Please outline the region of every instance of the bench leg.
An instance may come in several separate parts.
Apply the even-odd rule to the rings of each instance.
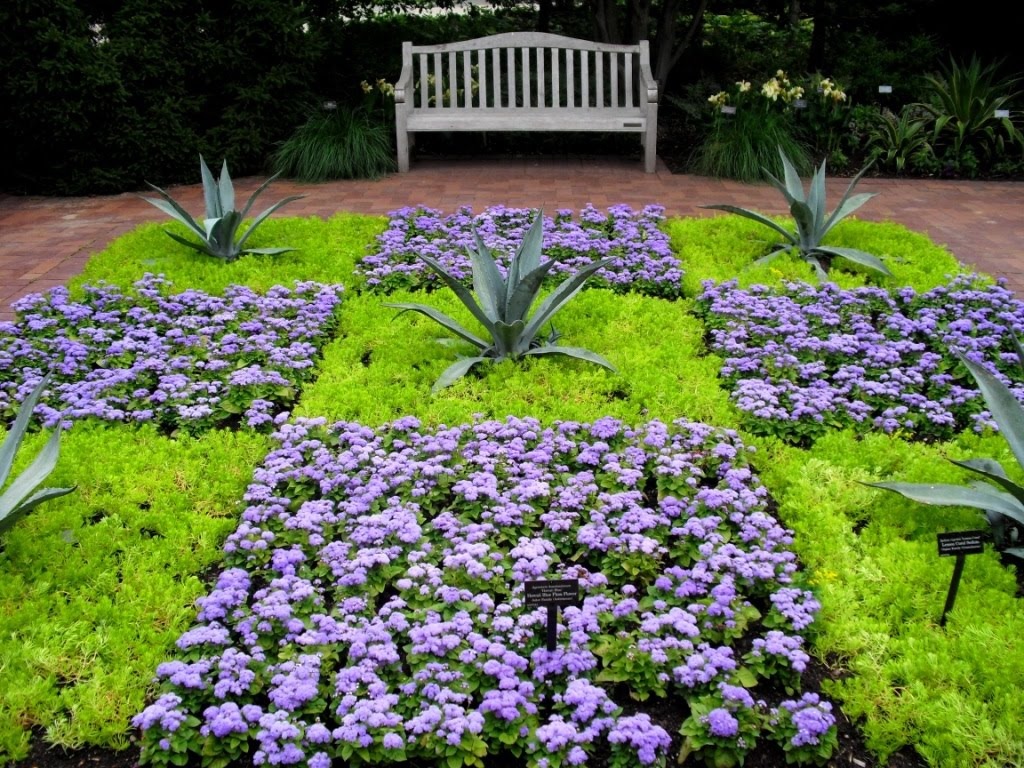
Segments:
[[[398,171],[401,173],[407,173],[409,170],[409,135],[406,131],[400,130],[396,132],[397,146],[397,153]]]
[[[656,170],[657,119],[657,103],[648,104],[647,115],[646,130],[642,142],[644,147],[645,165],[645,171],[653,174]]]

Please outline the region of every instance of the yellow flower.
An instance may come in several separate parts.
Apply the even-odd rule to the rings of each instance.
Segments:
[[[797,86],[786,91],[784,95],[784,100],[788,103],[794,101],[803,97],[804,93],[804,88]]]
[[[724,105],[728,102],[728,94],[724,91],[722,91],[709,97],[708,102],[717,107],[720,107]]]
[[[369,94],[372,90],[372,88],[366,80],[360,82],[360,86],[364,94]]]
[[[743,80],[741,81],[737,81],[736,84],[738,87],[740,93],[744,93],[751,90],[751,82]]]
[[[773,78],[762,85],[762,94],[767,98],[773,101],[777,101],[778,98],[782,91],[781,87],[778,81]]]

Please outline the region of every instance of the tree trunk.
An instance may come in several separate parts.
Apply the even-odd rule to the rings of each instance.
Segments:
[[[826,46],[831,13],[827,0],[814,0],[812,13],[813,19],[813,30],[809,54],[808,71],[826,71]]]

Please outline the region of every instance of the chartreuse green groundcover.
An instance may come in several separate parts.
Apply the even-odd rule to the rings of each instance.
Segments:
[[[974,522],[956,509],[926,514],[857,485],[856,479],[922,480],[938,472],[942,453],[995,455],[999,450],[966,373],[939,362],[965,345],[1008,372],[1000,330],[1022,322],[1020,304],[985,277],[971,276],[942,249],[896,225],[843,222],[836,244],[878,253],[896,277],[875,289],[864,275],[834,273],[838,286],[813,288],[788,281],[811,279],[797,259],[746,269],[765,245],[744,221],[665,219],[652,207],[555,213],[545,231],[547,253],[571,270],[584,260],[617,256],[617,262],[555,319],[565,342],[601,352],[619,373],[562,360],[495,365],[430,399],[430,384],[461,350],[435,344],[436,326],[382,308],[385,301],[422,300],[457,316],[455,298],[424,284],[411,252],[433,248],[457,262],[470,222],[500,251],[532,215],[502,208],[478,215],[408,208],[386,221],[369,217],[268,220],[256,246],[288,241],[296,253],[213,265],[178,251],[156,226],[141,227],[96,256],[69,292],[27,302],[15,327],[0,329],[0,354],[40,369],[59,355],[63,371],[43,418],[73,423],[65,443],[148,437],[146,445],[213,447],[232,434],[252,445],[225,454],[238,503],[206,502],[187,519],[220,516],[214,532],[181,549],[158,492],[140,488],[111,516],[86,489],[29,518],[5,540],[3,559],[34,577],[2,593],[14,631],[0,641],[0,657],[28,664],[23,695],[1,694],[0,733],[10,755],[25,747],[18,722],[42,723],[55,742],[124,744],[133,711],[149,762],[377,763],[419,757],[450,765],[486,764],[501,752],[538,766],[660,764],[688,751],[691,761],[738,762],[755,747],[777,744],[779,759],[815,761],[834,747],[833,704],[800,683],[808,652],[839,661],[854,675],[827,686],[882,757],[910,744],[935,765],[1020,762],[1020,709],[1012,706],[1022,634],[1012,576],[990,555],[974,559],[947,632],[934,627],[949,568],[934,556],[934,531]],[[180,606],[149,639],[153,652],[119,660],[65,646],[58,685],[37,660],[68,618],[53,612],[32,639],[44,650],[25,654],[26,611],[56,593],[54,559],[80,561],[78,581],[99,587],[92,600],[127,604],[125,552],[161,554],[148,568],[190,574],[212,560],[232,519],[220,571],[194,614],[195,579],[170,580],[148,601]],[[582,603],[562,610],[556,652],[544,648],[544,611],[522,606],[522,582],[539,576],[580,578]],[[145,459],[135,453],[88,484],[133,484]],[[112,522],[124,537],[98,564],[86,560]],[[819,379],[849,382],[826,400],[813,396]],[[104,709],[87,692],[105,687],[121,705]],[[981,634],[1004,649],[997,660],[978,651]],[[84,482],[65,461],[53,482]],[[30,374],[10,391],[10,404],[32,383]],[[118,613],[89,609],[95,627]],[[938,419],[911,419],[925,402]],[[95,579],[88,568],[104,567],[118,578]],[[774,389],[752,391],[743,372]]]

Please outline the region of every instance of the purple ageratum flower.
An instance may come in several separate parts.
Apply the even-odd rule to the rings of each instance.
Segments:
[[[299,386],[313,377],[312,364],[333,329],[343,288],[298,281],[292,290],[276,286],[262,295],[242,286],[229,286],[221,298],[193,290],[169,296],[169,282],[148,274],[129,293],[110,285],[86,286],[84,300],[72,303],[63,288],[18,304],[22,313],[17,322],[0,329],[0,369],[18,372],[0,382],[0,412],[23,400],[43,371],[53,371],[56,379],[38,410],[47,426],[66,425],[80,419],[138,422],[155,421],[165,426],[185,425],[194,432],[227,423],[240,413],[251,427],[269,429],[273,416],[292,402]]]
[[[738,666],[735,653],[706,627],[709,605],[728,609],[775,592],[781,605],[806,606],[807,595],[779,592],[794,568],[790,534],[767,513],[767,494],[747,464],[747,450],[734,433],[684,421],[630,427],[609,419],[592,425],[514,418],[427,429],[411,418],[375,429],[349,422],[327,425],[323,419],[279,420],[274,449],[256,470],[238,526],[226,544],[226,567],[209,596],[200,600],[199,624],[181,637],[185,659],[166,668],[179,677],[164,684],[205,711],[234,703],[253,736],[252,753],[266,764],[304,762],[338,742],[360,747],[398,745],[412,758],[430,758],[439,744],[459,744],[466,734],[509,733],[560,750],[563,764],[584,758],[590,745],[605,737],[644,765],[656,762],[667,748],[667,735],[648,720],[624,717],[604,689],[591,682],[607,661],[595,654],[594,637],[623,633],[635,652],[647,656],[661,686],[679,685],[703,692],[721,691],[727,707],[745,706],[744,690],[720,686]],[[542,641],[545,611],[524,609],[522,580],[537,578],[579,578],[582,601],[560,611],[556,651],[548,652]],[[556,721],[542,732],[529,732],[543,691],[554,691]],[[607,553],[636,558],[641,577],[606,572]],[[672,482],[673,495],[649,500],[641,490],[649,475]],[[664,554],[692,548],[687,565],[665,565]],[[265,695],[269,713],[248,702]],[[165,736],[157,717],[153,739]],[[187,687],[194,672],[203,688]],[[322,692],[326,707],[310,706]]]
[[[832,705],[828,702],[822,701],[818,695],[813,693],[806,693],[798,700],[788,700],[781,703],[781,708],[789,712],[796,734],[790,739],[793,747],[814,746],[820,744],[821,740],[835,725],[835,718],[832,714]]]
[[[724,358],[721,377],[752,429],[795,439],[822,433],[827,425],[850,426],[864,431],[881,430],[945,439],[971,425],[978,429],[991,424],[974,381],[947,369],[956,352],[983,364],[1013,388],[1018,399],[1024,399],[1024,388],[1012,382],[1007,373],[1016,370],[1015,356],[1008,343],[1008,327],[1020,334],[1024,326],[1024,304],[1003,286],[983,285],[970,276],[963,276],[921,295],[908,288],[894,294],[878,288],[841,289],[834,285],[789,284],[776,291],[760,286],[741,291],[733,281],[717,285],[708,282],[699,301],[709,325],[713,350]]]
[[[623,745],[636,751],[640,765],[652,765],[662,756],[671,744],[671,738],[667,732],[659,726],[653,724],[649,716],[645,714],[636,715],[619,718],[607,736],[609,742],[613,745]]]
[[[566,275],[596,260],[615,256],[615,261],[595,274],[590,285],[604,285],[617,291],[638,290],[656,296],[675,297],[680,296],[683,271],[671,249],[669,239],[658,225],[664,218],[664,208],[650,205],[637,212],[626,206],[612,206],[606,215],[589,206],[581,211],[576,222],[568,214],[545,218],[543,250],[545,256],[555,262],[551,273]],[[435,284],[437,279],[417,257],[421,254],[433,256],[455,275],[468,279],[472,272],[466,249],[476,249],[473,226],[497,259],[499,271],[505,273],[511,256],[519,245],[537,211],[499,207],[487,209],[476,217],[468,207],[446,217],[438,210],[423,207],[402,209],[392,212],[388,229],[379,236],[375,252],[363,258],[356,267],[372,290],[389,290],[396,287],[422,287]]]
[[[708,732],[713,736],[721,738],[731,738],[737,735],[739,728],[739,722],[730,711],[724,708],[716,708],[700,719],[708,726]]]

